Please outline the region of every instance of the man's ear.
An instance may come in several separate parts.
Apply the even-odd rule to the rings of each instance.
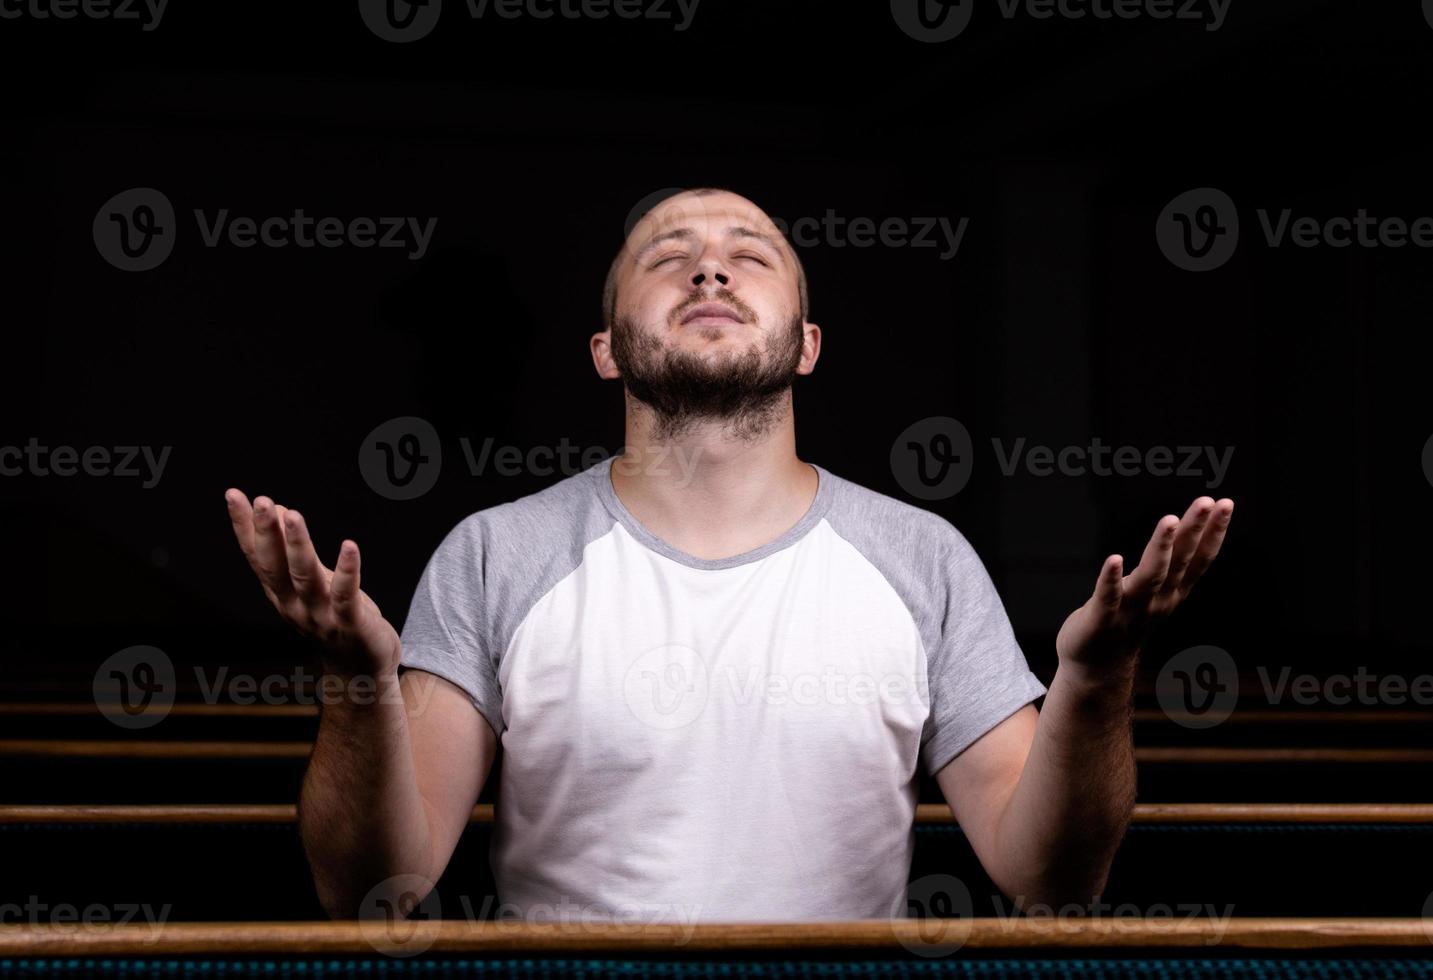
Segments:
[[[609,380],[620,378],[620,373],[611,353],[611,330],[607,329],[593,335],[590,339],[590,347],[594,364],[600,378]]]
[[[803,326],[803,339],[801,359],[795,372],[800,375],[808,375],[813,372],[820,353],[821,343],[821,328],[814,323],[806,322]]]

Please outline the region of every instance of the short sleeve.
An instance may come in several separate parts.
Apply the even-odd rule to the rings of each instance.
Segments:
[[[940,619],[934,647],[927,651],[930,714],[923,732],[922,757],[928,772],[935,774],[963,750],[1016,711],[1046,693],[1046,689],[1029,668],[991,578],[972,546],[958,530],[950,525],[947,536],[948,546],[940,566],[944,582],[933,583],[937,601],[932,612]]]
[[[497,651],[489,650],[485,591],[482,524],[475,514],[453,528],[433,553],[417,585],[401,635],[402,653],[400,665],[433,673],[460,687],[499,737],[503,731],[502,698],[496,663]]]

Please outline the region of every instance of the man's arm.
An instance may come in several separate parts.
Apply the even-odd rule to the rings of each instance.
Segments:
[[[261,496],[251,506],[244,494],[232,489],[225,494],[233,530],[269,601],[286,621],[319,644],[321,721],[301,792],[298,823],[321,902],[332,917],[355,917],[423,899],[446,867],[497,753],[494,731],[460,688],[430,673],[410,670],[399,679],[400,637],[360,586],[360,556],[355,542],[344,540],[334,570],[319,562],[302,516]]]
[[[443,872],[469,819],[496,755],[496,739],[492,728],[461,689],[432,673],[414,670],[380,679],[378,698],[355,696],[325,704],[299,799],[299,829],[320,899],[332,918],[369,917],[384,908],[408,908],[426,896]]]
[[[1232,516],[1233,501],[1200,497],[1181,520],[1168,516],[1160,521],[1135,570],[1126,578],[1119,555],[1108,557],[1090,599],[1068,617],[1057,639],[1059,666],[1040,713],[1028,704],[988,732],[938,771],[936,780],[984,868],[1001,890],[1025,904],[1091,904],[1101,893],[1135,801],[1135,769],[1131,733],[1131,696],[1140,643],[1152,625],[1173,613],[1217,555]]]
[[[1057,672],[1040,713],[1029,704],[992,729],[940,770],[935,778],[979,860],[999,888],[1022,904],[1088,904],[1103,891],[1109,868],[1132,809],[1135,793],[1135,769],[1129,726],[1129,690],[1099,693],[1070,690]]]

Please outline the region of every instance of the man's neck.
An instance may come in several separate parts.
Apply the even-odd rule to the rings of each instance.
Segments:
[[[756,440],[736,440],[721,423],[697,424],[675,438],[655,439],[649,411],[628,405],[624,456],[614,461],[610,476],[620,501],[645,528],[671,546],[701,559],[720,559],[748,552],[776,539],[800,521],[814,501],[819,481],[815,469],[798,458],[795,451],[794,420],[789,405]]]

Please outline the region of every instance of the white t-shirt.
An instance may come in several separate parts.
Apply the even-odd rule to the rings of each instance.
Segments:
[[[444,538],[421,577],[403,631],[402,665],[441,675],[464,690],[498,735],[503,757],[491,854],[499,900],[509,912],[538,918],[562,914],[645,922],[903,917],[912,855],[918,764],[933,774],[988,730],[1046,691],[1029,669],[992,582],[964,535],[942,517],[859,486],[817,466],[819,489],[807,515],[776,541],[736,557],[707,561],[674,549],[646,530],[620,502],[610,481],[610,458],[541,492],[467,516]]]

